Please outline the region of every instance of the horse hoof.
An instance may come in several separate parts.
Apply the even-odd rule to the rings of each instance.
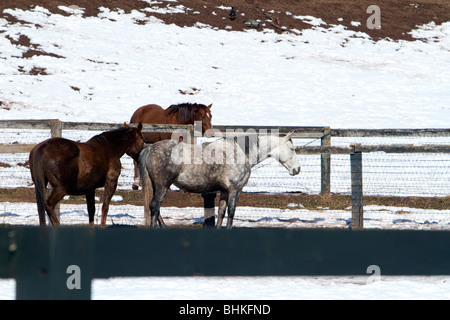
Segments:
[[[134,190],[138,190],[139,188],[139,186],[137,185],[132,185],[132,189]]]

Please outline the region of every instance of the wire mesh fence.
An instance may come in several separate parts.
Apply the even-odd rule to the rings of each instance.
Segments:
[[[444,197],[450,195],[450,153],[391,153],[375,152],[373,153],[364,153],[362,158],[363,168],[363,190],[365,195],[396,196],[415,196]],[[333,138],[333,146],[347,146],[357,143],[364,145],[392,145],[396,144],[425,145],[450,145],[450,137],[350,137],[346,138]],[[332,155],[332,168],[331,191],[337,193],[350,193],[350,161],[348,156],[338,155]]]
[[[450,154],[431,154],[427,153],[421,154],[404,153],[400,154],[368,153],[363,155],[363,185],[364,195],[397,196],[417,196],[444,197],[450,195]],[[349,156],[335,155],[332,158],[332,168],[331,189],[333,193],[351,194],[351,181],[349,160]]]

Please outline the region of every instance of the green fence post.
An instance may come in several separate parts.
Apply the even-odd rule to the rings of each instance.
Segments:
[[[94,229],[88,228],[74,228],[60,227],[56,228],[40,227],[38,228],[26,228],[17,230],[14,241],[17,245],[16,253],[16,269],[14,274],[16,281],[16,299],[21,300],[91,299],[91,282],[93,275]]]

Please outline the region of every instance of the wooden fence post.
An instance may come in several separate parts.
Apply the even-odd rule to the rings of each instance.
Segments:
[[[94,269],[93,265],[95,232],[94,228],[84,227],[77,228],[34,228],[18,229],[10,240],[14,241],[16,247],[13,253],[15,258],[16,300],[26,300],[47,299],[51,300],[60,299],[64,300],[71,299],[91,299],[91,285]]]
[[[352,205],[352,219],[351,226],[352,230],[359,230],[363,229],[363,190],[362,167],[362,153],[357,149],[362,145],[358,144],[350,145],[355,148],[355,153],[350,154],[351,168],[351,183]]]
[[[195,127],[194,125],[188,125],[187,132],[188,137],[187,138],[187,143],[195,145],[196,144],[196,140]]]
[[[62,137],[62,122],[59,120],[52,120],[50,121],[51,133],[51,137]]]
[[[331,154],[322,154],[321,157],[321,195],[329,195],[331,187],[330,188],[331,180],[330,178],[331,174]],[[327,146],[331,146],[331,131],[330,127],[326,127],[328,128],[324,128],[324,134],[321,138],[321,147]]]
[[[194,140],[193,139],[193,144],[197,144],[197,138],[201,138],[202,136],[202,122],[200,121],[194,121],[194,123],[193,130],[194,130],[193,134]]]
[[[63,123],[59,120],[51,120],[50,122],[51,132],[51,136],[52,138],[57,137],[62,137],[62,131]],[[58,203],[55,207],[55,213],[58,219],[58,221],[62,221],[60,219],[60,203]]]

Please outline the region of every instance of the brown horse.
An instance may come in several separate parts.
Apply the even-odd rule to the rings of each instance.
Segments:
[[[121,170],[120,158],[126,153],[137,162],[144,144],[141,132],[143,124],[139,123],[138,128],[130,128],[125,124],[124,128],[108,131],[93,137],[85,143],[81,143],[62,138],[51,138],[42,142],[33,148],[29,157],[30,169],[35,188],[40,225],[46,225],[45,212],[47,212],[51,225],[60,225],[54,210],[56,205],[66,194],[73,195],[86,195],[87,205],[90,225],[94,224],[95,206],[95,188],[104,187],[101,226],[105,226],[110,201],[116,189],[118,180]],[[53,187],[50,196],[45,200],[45,193],[48,182]]]
[[[140,122],[150,124],[194,124],[195,121],[202,121],[202,133],[212,128],[211,122],[212,116],[210,111],[212,104],[208,106],[201,104],[182,103],[182,104],[172,105],[166,109],[164,109],[158,105],[151,104],[141,107],[135,111],[131,118],[130,123],[138,123]],[[172,135],[169,133],[143,133],[144,141],[146,143],[154,143],[162,140],[171,139]],[[137,162],[135,162],[135,169],[134,182],[132,188],[137,191],[139,185],[139,179]]]

